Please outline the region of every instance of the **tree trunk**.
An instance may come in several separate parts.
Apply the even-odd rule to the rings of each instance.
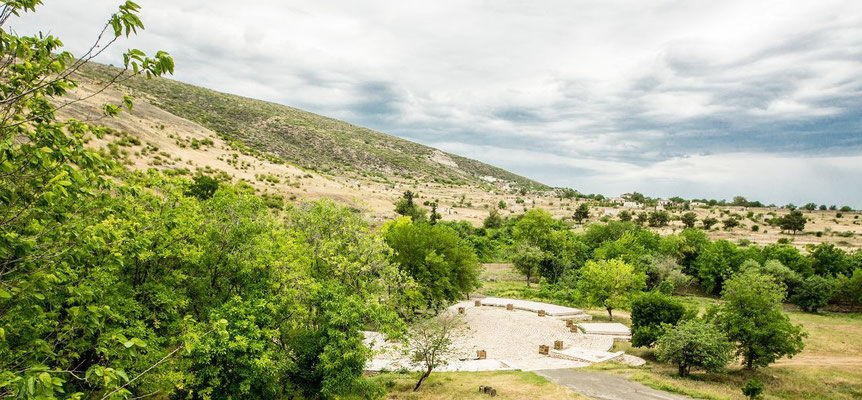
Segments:
[[[418,390],[425,379],[429,376],[433,369],[429,367],[422,375],[413,390],[414,392],[418,391]]]
[[[684,364],[680,363],[678,366],[678,370],[680,377],[685,377],[686,375],[686,369]]]
[[[526,276],[526,284],[527,288],[530,288],[530,276],[529,272]]]
[[[609,314],[609,319],[612,323],[613,321],[612,308],[608,307],[610,308],[607,308],[607,310]]]

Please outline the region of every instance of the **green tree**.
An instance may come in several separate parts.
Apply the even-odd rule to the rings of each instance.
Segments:
[[[193,178],[193,182],[188,187],[186,191],[187,195],[196,197],[201,200],[206,200],[212,197],[215,193],[219,186],[219,182],[213,178],[206,175],[198,175]]]
[[[90,49],[76,57],[64,49],[60,39],[51,35],[22,36],[4,25],[22,13],[35,12],[42,2],[37,0],[5,1],[0,11],[0,119],[0,292],[0,397],[46,398],[83,396],[83,392],[128,396],[131,387],[129,376],[156,362],[159,349],[145,350],[147,329],[136,329],[118,322],[127,308],[115,291],[123,257],[114,252],[113,240],[125,240],[128,226],[118,220],[103,221],[116,205],[111,199],[112,190],[123,191],[108,173],[117,173],[118,167],[85,145],[89,139],[102,136],[105,130],[78,120],[60,120],[56,111],[75,100],[64,95],[77,86],[75,73],[118,40],[143,28],[137,4],[125,1],[109,19]],[[173,61],[167,53],[159,52],[152,59],[139,50],[125,51],[123,67],[104,87],[133,75],[155,76],[173,72]],[[110,117],[132,107],[132,97],[125,96],[122,104],[103,104],[104,116]],[[91,100],[99,92],[83,97]]]
[[[649,219],[649,215],[645,212],[641,212],[639,213],[638,213],[635,219],[635,221],[638,225],[643,226]]]
[[[789,213],[778,220],[780,228],[785,231],[790,231],[795,235],[796,233],[804,230],[807,220],[801,211],[794,210]]]
[[[711,229],[711,227],[718,223],[717,219],[713,217],[706,217],[702,219],[701,223],[704,229],[707,230]]]
[[[791,301],[807,312],[817,312],[818,309],[826,306],[832,297],[836,287],[835,282],[831,279],[824,278],[816,275],[808,278],[801,283],[795,295],[791,297]]]
[[[514,268],[526,277],[526,286],[530,288],[530,280],[538,271],[546,257],[544,252],[537,247],[529,243],[523,242],[519,242],[514,248],[512,252],[511,258]]]
[[[698,368],[712,372],[722,371],[732,359],[733,346],[722,332],[713,325],[698,319],[691,319],[681,323],[658,339],[656,356],[660,361],[677,365],[680,376],[685,377],[689,375],[692,368]]]
[[[666,332],[678,324],[686,314],[686,308],[679,300],[656,291],[652,291],[635,296],[631,302],[632,336],[632,345],[640,347],[652,347],[657,340]]]
[[[739,268],[744,260],[744,256],[734,244],[726,240],[717,240],[717,241],[709,243],[703,247],[695,262],[699,280],[704,290],[713,293],[721,293],[723,282],[735,273]]]
[[[662,227],[667,225],[670,219],[669,212],[661,210],[663,211],[655,211],[650,213],[648,217],[648,221],[650,226],[655,227]]]
[[[483,222],[483,226],[488,229],[497,229],[503,227],[503,220],[500,215],[497,209],[491,209],[488,216]]]
[[[462,298],[479,285],[477,280],[479,268],[478,259],[471,245],[460,237],[455,231],[446,226],[417,222],[401,219],[386,226],[383,230],[386,243],[393,249],[391,261],[414,280],[427,307],[434,309],[439,309],[448,302],[454,301]]]
[[[550,248],[551,234],[555,227],[556,223],[550,213],[544,209],[538,208],[526,212],[518,221],[514,227],[513,237],[517,240],[528,242],[544,250]]]
[[[726,230],[731,230],[736,227],[740,225],[740,220],[734,217],[730,217],[728,218],[727,218],[722,221],[723,227]]]
[[[842,274],[848,274],[850,271],[850,261],[845,251],[837,247],[833,244],[825,242],[815,246],[811,245],[807,247],[811,261],[811,266],[815,274],[826,277],[833,277]]]
[[[413,390],[414,392],[419,390],[423,382],[429,377],[433,370],[446,364],[449,357],[455,353],[457,349],[453,345],[454,340],[465,333],[466,326],[465,322],[455,314],[449,313],[444,313],[438,316],[420,321],[412,326],[407,338],[408,347],[411,353],[413,362],[422,368],[422,372]]]
[[[632,212],[631,212],[627,210],[624,210],[619,213],[619,217],[620,221],[624,222],[628,222],[632,220]]]
[[[414,200],[416,196],[413,192],[408,190],[403,193],[402,198],[395,202],[395,212],[400,215],[409,217],[414,221],[424,220],[425,216],[425,210],[420,206],[416,204]]]
[[[581,269],[577,287],[585,303],[592,306],[603,307],[608,311],[609,319],[613,321],[613,310],[627,306],[633,294],[644,286],[645,276],[641,273],[637,273],[631,265],[617,259],[609,260],[587,261],[586,265]]]
[[[688,213],[684,213],[681,217],[681,220],[685,227],[688,228],[694,228],[695,224],[697,220],[697,215],[693,212],[686,212]]]
[[[581,203],[575,211],[574,210],[573,219],[580,223],[582,223],[586,219],[590,219],[590,206],[586,203]]]
[[[783,288],[772,277],[752,272],[746,272],[737,275],[725,282],[722,294],[723,303],[714,316],[714,321],[737,346],[736,354],[743,359],[743,363],[748,370],[765,366],[784,356],[792,356],[799,353],[804,348],[803,339],[805,335],[799,325],[793,325],[786,314],[782,310],[782,300],[786,297]]]

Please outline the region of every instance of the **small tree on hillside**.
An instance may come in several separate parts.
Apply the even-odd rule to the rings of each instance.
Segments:
[[[191,196],[196,197],[202,200],[206,200],[212,197],[219,187],[219,182],[215,179],[206,175],[198,175],[193,178],[193,183],[190,184],[186,190],[185,194]]]
[[[713,217],[707,217],[702,219],[701,224],[702,222],[703,229],[707,230],[711,229],[712,226],[718,223],[717,219]]]
[[[663,211],[655,211],[650,213],[648,217],[648,222],[651,227],[661,227],[665,226],[669,223],[670,217],[669,212],[661,210]]]
[[[631,212],[627,210],[624,210],[619,213],[619,217],[620,221],[627,222],[632,220],[632,212]]]
[[[413,192],[408,190],[404,192],[402,198],[395,203],[395,212],[401,215],[410,217],[414,221],[425,219],[425,211],[423,208],[416,204],[414,200],[416,196]]]
[[[514,249],[511,258],[513,264],[516,270],[525,275],[527,287],[530,287],[530,281],[533,275],[538,272],[542,262],[545,258],[545,255],[543,251],[537,247],[527,242],[519,242]]]
[[[464,321],[455,314],[447,312],[435,317],[418,322],[409,330],[407,340],[408,348],[414,364],[423,368],[421,375],[413,390],[418,391],[422,383],[429,377],[433,370],[448,363],[448,359],[455,351],[453,344],[454,339],[463,334],[466,328]]]
[[[679,376],[685,377],[689,375],[692,368],[699,368],[706,371],[715,372],[723,370],[732,359],[733,346],[722,332],[713,325],[699,319],[692,319],[681,323],[661,337],[657,343],[656,357],[661,361],[678,365]]]
[[[730,217],[722,221],[723,225],[724,230],[731,230],[736,227],[740,226],[740,222],[737,218],[733,217]]]
[[[613,310],[627,305],[632,295],[644,286],[645,275],[641,273],[636,273],[631,265],[619,259],[588,261],[581,271],[581,275],[577,285],[581,295],[586,303],[592,306],[603,307],[608,311],[609,319],[613,322]]]
[[[804,215],[801,211],[795,210],[780,218],[779,223],[780,228],[785,231],[790,231],[795,235],[796,233],[804,230],[806,223],[806,219]]]
[[[685,227],[688,228],[694,228],[695,224],[697,220],[697,215],[693,212],[686,212],[688,213],[684,213],[681,217],[681,220]]]
[[[503,220],[500,215],[497,209],[491,209],[487,218],[483,222],[483,226],[488,229],[496,229],[502,227],[503,223]]]
[[[575,211],[573,217],[579,224],[583,222],[583,220],[590,218],[590,209],[588,203],[581,203]]]

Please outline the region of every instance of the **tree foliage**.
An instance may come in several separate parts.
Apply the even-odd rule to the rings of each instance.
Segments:
[[[586,304],[604,308],[608,311],[610,320],[613,321],[612,309],[617,309],[627,305],[635,291],[640,289],[644,286],[645,276],[641,273],[636,272],[630,264],[618,259],[588,261],[581,272],[577,287]]]
[[[660,361],[677,365],[679,374],[684,377],[689,375],[692,368],[697,368],[712,372],[722,371],[732,359],[733,346],[726,337],[716,326],[699,319],[693,319],[682,322],[658,339],[656,355]]]
[[[403,218],[389,224],[383,230],[386,242],[393,250],[391,260],[395,264],[415,282],[425,305],[430,308],[438,309],[448,303],[462,298],[477,287],[477,279],[479,268],[478,259],[470,244],[459,237],[455,231],[444,225],[433,225],[423,222],[413,222],[408,219]]]
[[[749,369],[765,366],[784,356],[792,356],[799,353],[804,348],[803,339],[805,335],[800,326],[792,324],[781,308],[785,294],[783,288],[772,277],[749,271],[738,275],[728,280],[725,285],[722,294],[723,303],[714,315],[714,321],[737,346],[736,354],[743,359],[743,364]]]
[[[631,302],[632,338],[632,346],[652,347],[661,336],[680,322],[686,314],[686,309],[681,301],[656,291],[652,291],[635,296]]]

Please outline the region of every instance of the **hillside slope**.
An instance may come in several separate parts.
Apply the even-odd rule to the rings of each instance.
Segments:
[[[122,83],[138,97],[144,98],[154,105],[175,115],[195,122],[227,138],[239,140],[249,147],[276,155],[290,163],[308,169],[338,174],[375,175],[382,177],[398,176],[409,179],[475,185],[486,181],[490,177],[522,187],[545,188],[542,184],[493,166],[351,124],[282,105],[223,93],[167,79],[151,79],[135,78]],[[98,80],[105,80],[117,72],[115,68],[99,64],[90,64],[82,71],[85,76]]]

